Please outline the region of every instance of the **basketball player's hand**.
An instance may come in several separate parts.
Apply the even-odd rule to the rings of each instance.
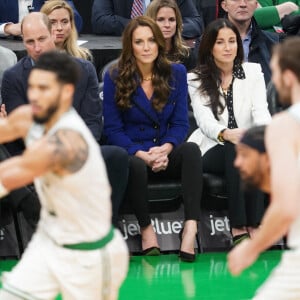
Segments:
[[[6,107],[5,109],[5,104],[1,104],[0,109],[0,118],[6,118],[7,116]]]
[[[231,275],[238,275],[245,269],[251,265],[255,262],[257,258],[259,253],[256,252],[251,246],[251,240],[249,239],[245,240],[231,250],[227,257],[229,271],[233,274]]]

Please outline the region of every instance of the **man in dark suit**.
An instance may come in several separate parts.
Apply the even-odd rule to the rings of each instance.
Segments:
[[[94,0],[92,12],[92,25],[94,33],[104,35],[110,35],[121,36],[124,28],[131,19],[131,13],[133,2],[135,0],[126,0],[122,1],[116,0]],[[203,30],[203,23],[202,18],[198,12],[194,4],[193,0],[176,0],[178,6],[181,12],[183,20],[183,32],[182,34],[185,39],[192,39],[200,36]]]
[[[2,0],[0,3],[0,36],[4,36],[9,35],[17,36],[21,35],[21,29],[20,22],[24,16],[26,14],[32,11],[39,11],[42,6],[45,2],[45,0],[20,1],[18,0]],[[74,11],[76,28],[80,33],[82,26],[83,22],[81,17],[78,12],[75,8],[73,1],[69,0],[65,1],[72,7]]]
[[[24,57],[14,66],[6,71],[3,76],[1,92],[3,103],[5,104],[7,113],[9,113],[18,106],[28,103],[27,92],[27,80],[34,63],[39,57],[43,53],[47,51],[56,49],[53,38],[47,27],[47,23],[48,19],[43,20],[39,13],[35,13],[34,17],[28,19],[24,22],[22,31],[24,44],[27,51],[28,55]],[[99,97],[99,86],[96,72],[94,66],[86,60],[76,58],[76,62],[80,65],[81,71],[81,79],[77,85],[74,97],[73,105],[79,114],[83,119],[93,134],[97,141],[100,141],[102,129],[102,109]],[[13,155],[19,154],[25,147],[15,144],[11,144],[8,150]]]
[[[34,12],[24,18],[22,25],[22,29],[23,41],[28,54],[23,58],[14,66],[6,71],[3,76],[1,95],[8,114],[14,109],[20,105],[28,103],[27,92],[27,80],[34,63],[39,57],[43,53],[48,51],[55,50],[54,38],[51,33],[51,25],[47,16],[41,13]],[[74,58],[80,67],[81,73],[81,77],[76,87],[73,102],[74,107],[85,122],[99,143],[102,132],[102,107],[99,96],[99,86],[96,72],[94,67],[91,62],[82,59]],[[117,212],[125,190],[127,182],[127,174],[128,160],[127,153],[118,147],[105,146],[101,148],[106,165],[110,181],[113,191],[112,197],[115,221]],[[12,143],[6,144],[7,148],[11,155],[19,155],[24,149],[24,144],[22,139]]]
[[[17,61],[17,57],[15,53],[11,50],[7,48],[0,46],[0,92],[1,90],[2,77],[4,72],[4,71],[14,65]],[[1,95],[0,96],[0,103],[2,102]]]

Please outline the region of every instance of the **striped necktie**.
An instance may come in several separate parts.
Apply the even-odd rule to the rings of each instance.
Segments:
[[[131,13],[131,19],[135,18],[135,17],[143,15],[143,0],[134,0],[133,3]]]

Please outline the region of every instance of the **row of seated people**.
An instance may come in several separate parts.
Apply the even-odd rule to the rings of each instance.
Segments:
[[[17,106],[25,102],[26,104],[26,73],[28,74],[29,70],[32,65],[31,61],[28,57],[18,63],[17,68],[15,68],[13,73],[8,71],[6,74],[6,78],[3,82],[6,84],[2,90],[3,99],[8,99],[8,101],[3,103],[6,104],[8,112],[10,112],[13,105]],[[184,257],[191,257],[186,255],[186,253],[193,255],[193,250],[191,250],[192,246],[193,246],[191,237],[195,235],[197,217],[194,216],[198,215],[197,212],[197,206],[200,210],[201,185],[193,186],[199,190],[193,193],[193,197],[183,197],[187,203],[185,206],[189,207],[186,212],[187,220],[192,222],[186,222],[187,226],[183,232],[183,238],[184,236],[182,247],[181,249]],[[41,51],[36,51],[30,44],[25,41],[30,40],[35,38],[35,32],[33,32],[32,28],[40,28],[44,30],[43,33],[47,32],[49,39],[44,42],[43,52],[55,48],[53,41],[51,43],[51,33],[46,25],[45,20],[40,14],[34,15],[34,14],[29,17],[25,19],[25,23],[23,23],[23,30],[24,42],[29,55],[32,60],[36,60]],[[82,101],[83,98],[87,97],[87,95],[83,96],[79,96],[80,92],[78,92],[78,97],[82,100],[79,100],[80,105],[79,103],[76,107],[76,101],[74,101],[74,105],[88,125],[89,125],[92,131],[96,137],[101,133],[101,128],[99,131],[94,129],[98,127],[92,127],[96,124],[91,124],[91,119],[88,118],[90,112],[92,112],[94,115],[97,114],[97,109],[95,109],[95,106],[90,107],[90,105],[86,105],[83,108]],[[154,233],[152,228],[148,226],[142,226],[142,228],[146,227],[143,240],[144,244],[143,246],[144,250],[156,248],[155,251],[157,252],[158,247],[157,242],[155,239]],[[148,98],[150,98],[151,93],[151,89],[154,89],[155,93],[162,95],[159,90],[155,90],[151,83],[154,81],[152,71],[149,79],[149,74],[144,76],[146,85],[150,85]],[[141,222],[142,224],[147,223],[147,211],[143,211],[144,207],[143,208],[143,203],[139,203],[142,211]],[[182,140],[185,135],[186,127],[181,134],[178,140],[174,139],[172,143],[177,146],[178,141]],[[168,162],[169,159],[167,154],[167,158],[162,159],[161,164],[162,164],[161,169],[166,163],[165,167],[169,165]],[[171,149],[169,147],[163,148],[162,152],[163,152],[162,156],[166,156],[166,155]],[[91,75],[94,72],[90,70],[89,72],[91,76],[83,76],[89,81],[91,77],[96,77]],[[178,177],[178,168],[177,170],[173,170],[174,174],[170,177]],[[131,41],[132,35],[130,39],[126,38],[123,39],[123,43]],[[18,95],[16,95],[21,89],[21,97],[14,97]],[[181,74],[178,78],[179,81],[182,82],[182,76],[185,76]],[[193,156],[199,159],[202,155],[195,155],[195,152]],[[90,94],[93,89],[95,92],[95,88],[88,88]],[[17,104],[13,104],[16,99],[21,102]],[[228,21],[224,20],[220,20],[221,23],[228,23]],[[216,42],[217,36],[215,36],[212,47]],[[86,88],[82,88],[78,91],[86,91]],[[89,63],[85,61],[84,64],[89,67]],[[193,150],[191,151],[199,151],[198,146],[197,148],[193,147],[193,149],[198,149],[198,150]],[[28,21],[29,23],[28,29],[25,25]],[[157,103],[158,109],[162,109],[161,108],[158,107],[162,104]],[[194,179],[197,178],[199,179],[199,173],[198,176],[193,176]],[[235,33],[236,39],[238,35],[239,37],[239,33]],[[227,82],[228,81],[228,77],[223,79]],[[82,82],[82,84],[86,84],[88,86],[89,83]],[[155,141],[152,143],[157,144],[159,141]],[[155,34],[161,34],[160,30]],[[21,72],[20,73],[20,71],[22,68],[26,69]],[[176,161],[176,155],[172,158]],[[91,111],[87,112],[86,109],[91,109]],[[185,115],[183,109],[181,114]],[[135,56],[138,56],[138,53],[134,53]],[[196,202],[196,198],[199,203],[199,206]],[[132,53],[127,53],[127,55],[132,55]],[[224,139],[226,139],[225,135],[226,131],[224,133]],[[130,171],[129,173],[129,183],[130,181]],[[100,120],[99,115],[96,119]],[[182,73],[183,70],[180,70],[179,73]],[[12,82],[15,82],[15,85],[12,85]],[[127,148],[125,148],[129,154],[130,154]],[[95,80],[91,79],[92,82],[95,82]],[[123,45],[123,49],[127,48]],[[104,108],[106,104],[104,100]],[[201,182],[201,178],[197,181]],[[197,164],[192,164],[193,167]],[[190,182],[190,179],[185,181]],[[214,32],[218,34],[218,31]],[[241,53],[241,48],[239,48],[239,49]],[[83,65],[83,61],[79,61],[82,63]],[[105,115],[105,109],[104,111],[104,117]],[[138,211],[139,207],[136,207]],[[108,163],[108,168],[110,165]],[[153,173],[158,173],[154,171]],[[161,88],[161,84],[159,87]],[[185,118],[183,115],[183,119]],[[200,197],[196,197],[198,195]],[[119,142],[117,141],[118,144],[121,140]],[[160,156],[159,154],[156,155]],[[125,50],[122,53],[123,56],[123,53]],[[200,152],[197,153],[200,154]],[[114,191],[114,185],[113,188]]]
[[[279,42],[279,35],[269,32],[260,29],[254,17],[256,9],[256,1],[222,1],[221,6],[225,13],[225,17],[229,19],[238,29],[243,42],[244,54],[244,61],[259,63],[262,68],[266,85],[270,82],[271,76],[271,71],[269,65],[273,45]],[[199,53],[199,46],[201,38],[197,39],[193,48],[187,47],[181,35],[182,29],[184,25],[176,3],[168,1],[152,1],[144,14],[155,20],[161,29],[165,38],[168,58],[172,61],[183,63],[188,71],[193,70],[196,66]],[[247,14],[242,17],[236,12],[240,10],[246,10]],[[103,76],[99,75],[100,81]]]
[[[193,69],[196,65],[198,52],[199,38],[194,51],[184,43],[182,36],[198,37],[202,34],[202,29],[195,26],[187,26],[186,20],[194,20],[194,18],[185,18],[182,20],[183,11],[194,11],[194,6],[187,1],[183,1],[184,5],[175,1],[152,1],[146,10],[145,14],[156,20],[163,32],[167,45],[167,50],[169,59],[183,63],[186,67],[188,71]],[[243,41],[245,56],[245,61],[261,63],[265,77],[266,85],[270,80],[271,73],[269,66],[271,47],[279,41],[278,35],[262,31],[256,22],[253,16],[256,11],[256,1],[222,1],[220,4],[230,21],[234,23],[238,28]],[[76,14],[67,13],[63,14],[59,8],[63,7],[67,10],[71,10],[75,6],[69,1],[63,6],[64,1],[60,1],[52,0],[42,7],[42,11],[48,15],[53,23],[53,30],[56,37],[56,46],[60,48],[68,48],[67,51],[76,57],[80,57],[86,59],[91,59],[91,55],[88,50],[82,47],[76,47],[77,36],[75,31],[70,29],[73,19],[76,21]],[[247,14],[242,17],[236,12],[240,10],[246,10]],[[194,27],[193,34],[188,34],[184,35],[184,31]],[[41,9],[41,5],[35,4],[35,7]],[[96,0],[93,5],[98,5]],[[93,12],[98,11],[95,8]],[[6,27],[14,24],[8,24]],[[105,26],[100,27],[105,29]],[[129,17],[126,21],[128,23]]]
[[[89,0],[84,2],[77,0],[67,0],[74,10],[76,27],[78,32],[102,34],[107,35],[121,35],[126,25],[129,21],[135,15],[132,8],[136,5],[134,1],[142,1],[143,9],[144,13],[151,0],[128,0],[120,2],[113,0]],[[251,0],[257,7],[254,15],[260,28],[271,31],[281,31],[282,27],[287,31],[295,29],[295,24],[299,28],[299,0],[286,1],[286,0],[277,1],[271,0]],[[178,6],[182,16],[184,25],[183,37],[188,39],[199,37],[204,28],[213,20],[218,17],[223,17],[222,2],[227,2],[227,0],[218,0],[214,1],[202,0],[175,0]],[[45,0],[22,1],[14,0],[7,3],[0,4],[0,36],[11,35],[20,36],[20,21],[29,11],[39,11]]]

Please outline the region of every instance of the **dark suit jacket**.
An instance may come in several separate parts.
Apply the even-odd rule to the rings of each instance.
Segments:
[[[133,0],[94,0],[92,12],[92,25],[94,33],[104,35],[111,35],[120,36],[130,19],[131,12]],[[183,20],[183,34],[182,34],[184,38],[192,38],[199,37],[203,30],[203,23],[202,18],[199,14],[192,0],[176,0],[182,16]]]
[[[91,62],[81,59],[74,58],[80,66],[81,72],[81,77],[76,87],[73,103],[74,107],[90,129],[97,141],[99,141],[102,133],[102,105],[99,96],[99,86],[96,72],[94,67]],[[30,57],[26,56],[19,61],[15,66],[5,71],[3,77],[1,93],[3,102],[6,106],[7,113],[9,113],[18,106],[28,103],[27,93],[28,79],[30,71],[32,68],[32,62]],[[14,155],[18,154],[24,150],[24,144],[19,142],[17,143],[11,143],[7,147],[10,153]]]
[[[132,107],[123,111],[118,108],[114,99],[115,91],[115,84],[108,71],[104,79],[104,86],[103,93],[104,97],[103,104],[104,126],[104,133],[107,139],[108,144],[119,146],[127,150],[129,155],[133,155],[139,150],[148,151],[150,147],[159,146],[168,143],[172,143],[175,147],[183,142],[187,135],[189,126],[188,120],[187,103],[187,79],[186,70],[184,66],[180,64],[172,64],[172,80],[170,80],[171,91],[167,102],[161,112],[157,112],[147,98],[141,86],[138,87],[132,98]]]
[[[0,3],[0,24],[10,22],[17,23],[20,21],[19,18],[19,11],[18,0],[1,0]],[[79,33],[81,31],[83,22],[81,17],[78,12],[75,8],[73,1],[65,1],[74,9],[76,27]],[[33,0],[33,10],[35,11],[39,11],[42,6],[45,2],[44,0]]]

